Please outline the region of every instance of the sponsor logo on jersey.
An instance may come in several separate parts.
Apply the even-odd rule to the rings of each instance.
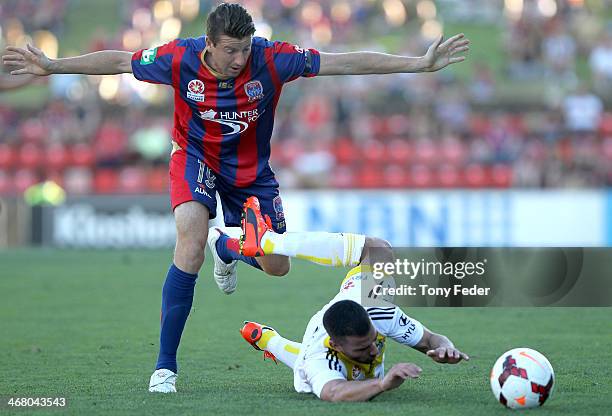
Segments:
[[[405,315],[403,313],[399,319],[399,325],[403,327],[404,326],[408,325],[410,322],[409,318]]]
[[[196,79],[189,81],[187,88],[187,98],[197,102],[203,102],[205,99],[205,93],[204,95],[205,86],[203,81]]]
[[[409,319],[410,324],[402,336],[403,339],[406,340],[411,339],[409,338],[413,335],[413,331],[416,329],[416,325],[412,322]],[[401,322],[400,320],[400,324],[401,326]]]
[[[206,189],[202,184],[198,184],[194,191],[195,193],[203,195],[211,199],[212,199],[211,195],[207,193]]]
[[[249,123],[257,120],[260,116],[258,109],[252,109],[254,110],[235,112],[237,111],[217,112],[212,109],[200,112],[200,117],[205,120],[217,123],[231,128],[231,131],[227,131],[220,133],[223,135],[227,135],[238,134],[246,131],[249,126]]]
[[[157,47],[153,48],[149,49],[143,50],[140,61],[141,66],[142,65],[147,65],[151,64],[155,61],[157,53]]]
[[[352,371],[352,376],[353,380],[358,380],[362,373],[360,368],[356,366],[353,366]]]
[[[248,97],[248,101],[251,102],[262,99],[264,96],[264,92],[263,87],[260,81],[256,80],[249,82],[245,84],[244,88],[246,93]]]
[[[234,88],[234,81],[232,80],[222,80],[218,82],[218,88],[221,89],[230,89]]]

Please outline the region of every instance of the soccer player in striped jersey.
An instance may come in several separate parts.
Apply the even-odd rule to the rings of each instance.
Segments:
[[[230,295],[236,288],[236,261],[242,261],[271,275],[282,276],[290,270],[289,258],[281,255],[269,255],[255,258],[242,255],[226,234],[214,233],[208,238],[208,222],[216,216],[216,192],[220,196],[226,226],[239,226],[243,200],[252,195],[256,195],[275,232],[284,233],[286,226],[277,182],[268,162],[275,110],[283,85],[300,77],[335,75],[431,72],[464,60],[469,42],[461,33],[446,40],[437,39],[422,57],[410,57],[371,52],[325,53],[283,42],[254,37],[255,27],[250,14],[239,4],[221,3],[208,16],[205,37],[178,39],[161,46],[132,52],[106,50],[70,58],[50,59],[39,49],[31,45],[26,48],[8,47],[2,62],[18,67],[10,73],[44,75],[71,73],[101,75],[131,73],[141,81],[171,86],[174,90],[174,127],[172,131],[173,150],[170,165],[170,191],[177,232],[173,263],[168,270],[162,293],[160,349],[155,372],[151,378],[149,390],[153,392],[175,392],[178,346],[192,303],[197,275],[204,261],[204,249],[208,239],[215,260],[214,277],[220,289]]]

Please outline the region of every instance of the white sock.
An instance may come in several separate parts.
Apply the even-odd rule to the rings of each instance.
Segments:
[[[276,335],[269,339],[265,349],[271,353],[284,364],[293,369],[296,360],[300,350],[301,344],[284,338],[276,333]]]
[[[220,229],[231,238],[238,239],[239,239],[242,233],[242,231],[241,227],[232,227],[222,226],[218,226],[216,227]]]
[[[365,242],[365,235],[346,233],[308,232],[288,232],[280,235],[270,230],[263,235],[261,244],[265,254],[278,254],[307,260],[321,265],[332,266],[355,266],[359,264]]]

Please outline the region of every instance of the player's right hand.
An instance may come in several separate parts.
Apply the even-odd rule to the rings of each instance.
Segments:
[[[398,363],[391,368],[385,376],[381,382],[383,391],[391,390],[396,388],[400,386],[407,378],[418,378],[423,370],[416,365],[411,363]]]
[[[17,69],[11,71],[10,75],[31,74],[42,76],[48,75],[52,73],[51,68],[51,60],[45,55],[43,51],[29,44],[24,48],[10,46],[5,49],[11,54],[3,55],[3,64],[16,67]]]

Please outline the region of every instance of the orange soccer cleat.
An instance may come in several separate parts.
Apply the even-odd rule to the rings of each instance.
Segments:
[[[252,346],[257,350],[264,352],[264,359],[269,358],[273,360],[277,365],[278,363],[275,356],[270,352],[264,349],[263,350],[256,344],[262,337],[265,331],[270,331],[275,332],[274,328],[267,327],[255,322],[245,321],[243,326],[240,331],[243,338]]]
[[[257,197],[251,196],[244,202],[241,222],[242,228],[242,234],[240,238],[240,253],[245,256],[250,257],[257,257],[266,255],[261,245],[262,238],[265,233],[272,228],[270,218],[264,219],[261,213],[259,201]]]

